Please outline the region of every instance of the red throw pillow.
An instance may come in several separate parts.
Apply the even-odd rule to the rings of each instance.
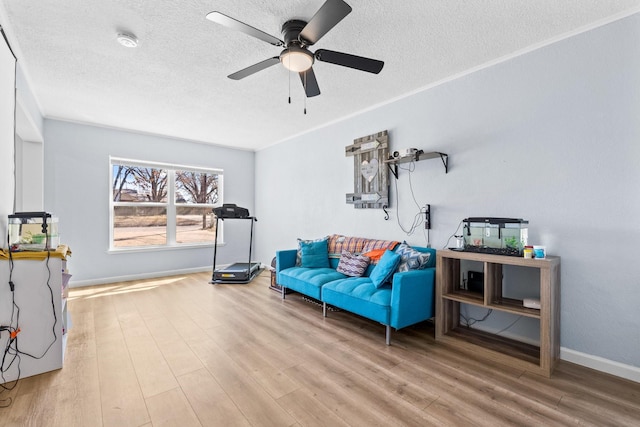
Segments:
[[[376,264],[380,259],[386,250],[387,249],[384,248],[380,249],[375,249],[368,252],[361,254],[367,257],[371,260],[371,263]]]

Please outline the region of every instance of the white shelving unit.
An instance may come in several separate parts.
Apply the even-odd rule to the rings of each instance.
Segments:
[[[67,260],[53,256],[43,260],[25,259],[14,259],[12,277],[15,288],[13,297],[9,286],[10,262],[5,259],[0,259],[0,326],[15,326],[16,312],[19,308],[19,332],[16,338],[20,355],[18,372],[18,360],[14,360],[12,367],[4,366],[4,378],[0,378],[0,383],[8,382],[27,377],[62,368],[69,322],[69,316],[67,311],[68,279],[63,276],[67,273]],[[1,331],[0,336],[0,348],[4,349],[10,337],[8,331]],[[11,360],[12,356],[7,355],[5,365]],[[16,307],[13,306],[14,297]]]

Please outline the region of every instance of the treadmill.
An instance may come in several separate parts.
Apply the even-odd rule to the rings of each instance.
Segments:
[[[256,277],[261,272],[260,263],[251,262],[253,233],[254,222],[257,222],[257,218],[249,215],[248,209],[239,207],[234,204],[223,204],[223,207],[214,208],[213,211],[216,217],[216,223],[212,278],[209,284],[244,284],[248,283]],[[238,219],[249,220],[251,225],[248,262],[238,262],[225,267],[216,269],[217,244],[218,230],[218,219],[224,220],[227,219]]]

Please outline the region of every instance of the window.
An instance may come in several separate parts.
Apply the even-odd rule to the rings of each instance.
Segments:
[[[111,210],[111,249],[196,245],[214,243],[216,222],[212,209],[222,205],[222,170],[190,167],[111,158],[110,162],[111,184],[110,200]],[[217,239],[221,240],[221,228]]]

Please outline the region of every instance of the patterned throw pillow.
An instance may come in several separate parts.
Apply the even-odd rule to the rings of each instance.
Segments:
[[[412,270],[419,270],[425,268],[430,259],[430,253],[425,253],[416,250],[404,242],[398,246],[395,252],[402,257],[397,271],[400,272]]]
[[[370,260],[367,256],[353,254],[347,251],[343,251],[341,255],[339,263],[336,270],[341,273],[348,276],[355,277],[361,277],[365,272],[369,264]]]

